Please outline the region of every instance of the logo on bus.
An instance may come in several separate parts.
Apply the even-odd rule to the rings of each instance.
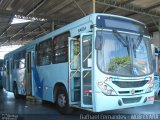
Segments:
[[[82,27],[78,29],[78,32],[82,32],[86,30],[86,27]]]
[[[135,90],[133,88],[131,91],[132,96],[133,95],[135,94]]]

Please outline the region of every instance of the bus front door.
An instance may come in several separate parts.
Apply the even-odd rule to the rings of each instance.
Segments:
[[[32,95],[32,78],[31,71],[32,57],[32,52],[27,52],[26,55],[26,95]]]
[[[69,41],[68,45],[69,47],[68,46],[69,50],[68,48],[69,54],[68,53],[69,57],[69,103],[73,105],[79,105],[80,107],[80,100],[81,88],[80,83],[81,85],[80,79],[81,81],[80,76],[81,76],[80,71],[80,43],[78,39],[76,38],[69,38],[68,42]]]
[[[69,60],[69,92],[70,104],[76,104],[80,106],[81,107],[92,108],[92,80],[91,82],[92,78],[92,35],[91,33],[83,34],[85,33],[81,34],[80,38],[69,38]]]
[[[7,92],[8,91],[10,91],[10,70],[11,72],[10,67],[10,60],[6,60],[5,62],[6,66],[6,82],[5,83]]]
[[[92,34],[90,33],[83,33],[82,35],[81,33],[80,40],[80,64],[81,66],[80,65],[81,81],[81,107],[93,108],[92,107]]]

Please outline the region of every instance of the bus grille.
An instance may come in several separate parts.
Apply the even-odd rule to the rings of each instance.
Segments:
[[[149,80],[145,80],[143,81],[133,81],[135,82],[131,81],[127,82],[128,81],[112,81],[114,84],[121,88],[130,88],[135,87],[133,88],[140,87],[141,87],[145,85],[148,81]]]
[[[119,91],[119,94],[132,94],[130,92],[132,91]],[[143,92],[143,90],[135,90],[135,94],[137,94]]]
[[[141,99],[141,97],[137,97],[133,98],[122,98],[122,100],[124,104],[135,103],[139,102]]]

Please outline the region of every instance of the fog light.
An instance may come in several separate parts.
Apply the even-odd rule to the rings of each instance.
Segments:
[[[118,100],[118,105],[121,106],[122,106],[122,104],[121,100]]]
[[[146,97],[143,102],[144,104],[147,100],[147,99]]]
[[[154,101],[154,96],[151,96],[147,98],[147,101]]]

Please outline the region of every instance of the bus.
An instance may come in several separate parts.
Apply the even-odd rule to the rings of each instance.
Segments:
[[[3,61],[4,60],[0,59],[0,89],[2,89],[2,78],[3,74],[2,76],[3,72]]]
[[[71,112],[73,108],[78,108],[94,112],[98,112],[117,109],[153,104],[154,100],[154,80],[151,49],[149,32],[144,24],[136,20],[125,17],[114,15],[98,13],[93,13],[82,18],[61,28],[47,34],[26,45],[19,48],[5,55],[4,60],[4,88],[8,91],[12,91],[17,99],[20,95],[31,96],[46,101],[56,103],[57,109],[62,113],[67,114]]]
[[[153,44],[151,44],[152,55],[153,57],[152,56],[153,60],[153,66],[154,70],[153,68],[154,74],[154,82],[155,96],[158,96],[160,89],[160,73],[159,75],[160,71],[160,51],[158,47],[159,46],[157,46]]]

